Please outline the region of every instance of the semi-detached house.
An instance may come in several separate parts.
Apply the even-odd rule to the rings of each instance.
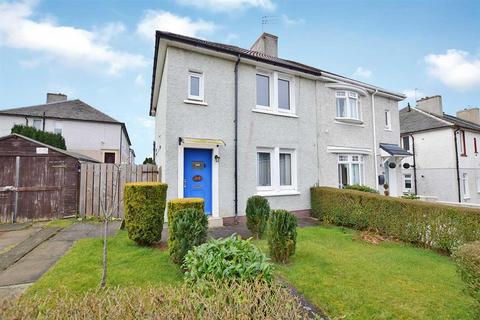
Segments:
[[[317,185],[339,187],[360,183],[383,191],[382,182],[388,182],[391,195],[401,194],[401,175],[399,167],[402,158],[409,153],[399,147],[400,136],[398,102],[404,99],[404,95],[299,63],[277,57],[278,37],[264,32],[249,50],[166,32],[156,31],[150,114],[156,118],[155,145],[155,161],[163,170],[162,180],[169,185],[168,198],[201,197],[205,199],[205,208],[212,224],[229,223],[236,216],[244,215],[247,198],[255,194],[267,197],[272,208],[282,208],[300,213],[310,210],[310,187]]]

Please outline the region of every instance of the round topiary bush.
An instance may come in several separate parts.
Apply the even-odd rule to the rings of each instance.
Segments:
[[[208,228],[208,219],[203,211],[193,208],[187,208],[179,211],[173,216],[173,220],[171,223],[171,228],[169,231],[169,249],[170,255],[173,261],[178,264],[182,264],[185,256],[189,250],[196,246],[200,245],[206,241]]]
[[[243,240],[234,234],[228,238],[215,240],[215,238],[195,248],[187,253],[183,267],[186,271],[184,275],[186,281],[192,283],[205,280],[209,281],[214,279],[223,281],[236,280],[242,280],[251,281],[255,280],[264,281],[270,283],[273,276],[272,264],[268,263],[265,255],[248,240]]]
[[[480,302],[480,241],[473,241],[465,244],[461,246],[454,252],[453,257],[457,264],[460,274],[462,278],[466,284],[469,291],[472,296]]]
[[[125,226],[128,232],[128,237],[132,240],[141,245],[148,245],[160,241],[163,227],[166,199],[167,185],[162,183],[154,182],[139,182],[135,183],[126,183],[124,192],[125,214]]]
[[[261,196],[253,196],[248,199],[246,209],[247,227],[257,239],[262,237],[266,228],[270,211],[270,207],[267,199]]]
[[[270,257],[277,262],[286,263],[290,257],[295,253],[296,241],[297,234],[296,230],[297,224],[297,219],[293,214],[285,210],[273,210],[270,214],[268,228],[268,241]]]

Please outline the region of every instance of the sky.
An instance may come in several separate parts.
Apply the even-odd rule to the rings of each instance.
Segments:
[[[154,30],[163,30],[249,48],[263,30],[279,36],[279,56],[346,76],[408,95],[398,106],[415,105],[415,98],[442,94],[445,112],[452,114],[466,107],[480,107],[480,1],[452,0],[396,0],[320,0],[316,1],[260,0],[124,0],[120,1],[106,0],[43,0],[10,1],[0,0],[0,109],[45,103],[46,92],[59,92],[67,94],[69,99],[80,99],[126,124],[139,164],[151,153],[154,136],[154,120],[148,116],[154,47]],[[266,17],[267,23],[262,26],[262,17]]]

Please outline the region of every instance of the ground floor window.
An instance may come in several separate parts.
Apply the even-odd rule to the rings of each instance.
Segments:
[[[404,191],[409,192],[411,191],[412,187],[412,175],[410,174],[404,174],[403,177]]]
[[[272,148],[257,148],[257,190],[262,191],[273,191],[296,190],[296,155],[295,150],[276,147]]]
[[[469,186],[468,175],[467,173],[463,173],[462,177],[462,181],[464,194],[464,198],[470,198],[470,193]]]
[[[363,169],[364,171],[363,159],[363,155],[356,155],[354,154],[346,155],[343,154],[338,156],[338,170],[339,188],[343,188],[348,185],[354,185],[358,184],[360,185],[364,184]]]

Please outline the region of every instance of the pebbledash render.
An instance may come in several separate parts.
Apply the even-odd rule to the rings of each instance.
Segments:
[[[234,216],[244,216],[247,199],[255,194],[267,197],[272,208],[280,208],[306,214],[310,208],[310,188],[314,186],[342,187],[346,185],[363,184],[384,192],[383,183],[388,182],[390,195],[401,195],[401,174],[399,166],[403,157],[410,154],[398,147],[400,138],[398,102],[404,99],[404,95],[288,60],[278,58],[278,37],[263,32],[250,50],[165,32],[156,31],[150,114],[156,118],[155,143],[155,161],[162,169],[162,180],[168,184],[168,198],[204,196],[211,225],[230,223]]]

